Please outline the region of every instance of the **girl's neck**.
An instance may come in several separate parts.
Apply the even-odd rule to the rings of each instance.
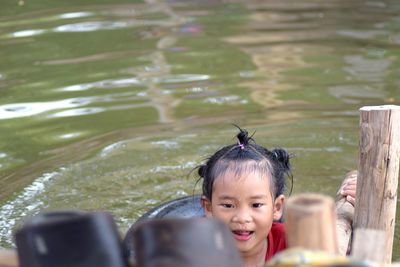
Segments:
[[[268,243],[266,238],[265,241],[259,250],[254,253],[250,254],[243,254],[242,252],[242,256],[243,266],[246,267],[260,267],[265,265],[265,259],[268,246]]]

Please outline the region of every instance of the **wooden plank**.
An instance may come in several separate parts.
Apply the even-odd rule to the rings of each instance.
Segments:
[[[360,109],[360,125],[359,158],[356,199],[354,221],[354,228],[359,228],[383,230],[385,233],[385,246],[379,249],[384,250],[384,257],[383,262],[387,263],[391,262],[392,255],[396,208],[400,155],[400,106],[387,105],[389,106],[376,106],[364,107]]]
[[[332,253],[338,253],[338,244],[336,228],[336,215],[334,202],[332,198],[318,194],[313,194],[301,194],[289,198],[286,205],[285,214],[286,233],[287,235],[288,247],[300,247],[305,249],[326,251]]]

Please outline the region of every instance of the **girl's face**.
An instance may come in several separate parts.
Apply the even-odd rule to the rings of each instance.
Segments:
[[[273,220],[281,219],[284,197],[282,194],[275,201],[272,196],[271,189],[268,177],[263,176],[257,171],[247,174],[242,174],[238,175],[229,170],[224,174],[216,178],[214,182],[211,202],[205,198],[202,201],[206,216],[217,218],[225,222],[229,227],[232,232],[242,256],[247,257],[265,255],[267,247],[267,236],[270,231]]]

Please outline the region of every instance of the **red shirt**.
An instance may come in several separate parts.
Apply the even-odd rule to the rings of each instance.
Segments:
[[[266,254],[265,261],[266,261],[270,260],[272,256],[273,256],[280,251],[281,251],[287,248],[286,236],[285,235],[285,228],[283,223],[273,223],[270,232],[267,237],[268,246]]]

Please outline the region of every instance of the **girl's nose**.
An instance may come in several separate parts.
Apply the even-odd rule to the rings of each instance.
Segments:
[[[239,209],[234,215],[232,219],[233,222],[239,223],[244,224],[242,223],[247,223],[251,221],[251,216],[249,212],[245,209]]]

